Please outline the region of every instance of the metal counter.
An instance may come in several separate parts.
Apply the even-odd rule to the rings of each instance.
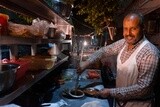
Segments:
[[[73,76],[74,75],[71,80],[65,81],[66,82],[62,85],[60,85],[60,87],[53,92],[53,96],[50,102],[51,103],[57,102],[62,99],[67,102],[68,105],[63,107],[80,107],[85,103],[89,102],[96,101],[100,103],[100,107],[109,107],[109,104],[107,99],[103,99],[91,97],[85,95],[84,97],[77,99],[76,98],[74,99],[72,98],[70,99],[62,96],[62,93],[64,89],[74,89],[75,85],[75,79],[76,75],[74,72]],[[93,79],[85,79],[81,78],[79,82],[80,87],[84,87],[94,82],[101,82],[101,79],[91,80]],[[82,73],[81,77],[84,76]]]
[[[30,73],[26,74],[26,76],[20,80],[15,82],[16,83],[12,86],[14,87],[11,87],[12,89],[3,94],[4,93],[1,93],[0,98],[0,106],[3,105],[10,103],[12,101],[23,93],[36,83],[47,75],[55,69],[66,61],[68,60],[68,56],[64,56],[64,58],[58,61],[54,66],[54,67],[49,70],[43,70],[34,74]]]

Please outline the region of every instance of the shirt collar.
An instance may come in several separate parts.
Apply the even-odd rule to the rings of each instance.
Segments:
[[[138,47],[146,38],[145,35],[141,40],[136,43],[131,50],[132,50]],[[128,47],[128,44],[127,45]]]

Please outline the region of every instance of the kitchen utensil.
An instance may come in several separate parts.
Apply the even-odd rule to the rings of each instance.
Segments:
[[[50,23],[48,31],[46,35],[48,38],[55,38],[56,27],[51,21],[51,25]]]
[[[48,31],[46,35],[48,38],[55,38],[55,36],[56,28],[49,27],[51,28],[48,29]]]
[[[16,60],[12,60],[4,59],[3,58],[2,63],[5,64],[9,63],[16,64],[20,65],[20,67],[21,68],[17,69],[16,76],[16,80],[18,80],[24,77],[26,72],[27,71],[29,66],[27,65],[29,65],[29,61]]]
[[[1,65],[0,74],[0,92],[8,90],[11,86],[12,87],[13,84],[15,80],[16,74],[17,69],[20,68],[19,64],[7,63],[8,64],[3,64]]]
[[[80,74],[77,74],[77,76],[75,84],[75,90],[77,90],[79,84],[79,80]]]
[[[78,89],[73,89],[69,90],[69,95],[73,97],[74,98],[80,98],[84,97],[84,92],[82,90]]]

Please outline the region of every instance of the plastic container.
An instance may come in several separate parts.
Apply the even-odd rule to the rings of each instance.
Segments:
[[[9,16],[5,14],[0,13],[0,35],[6,35],[8,31],[7,32],[8,26],[8,22]]]
[[[44,69],[51,69],[54,65],[57,59],[57,56],[42,56],[39,55],[35,56],[27,56],[20,58],[20,60],[27,61],[29,61],[29,65],[28,70],[31,71],[38,71]]]
[[[17,70],[18,70],[19,66],[18,64],[6,63],[7,64],[3,64],[1,65],[0,74],[0,93],[3,93],[1,92],[6,91],[11,88],[14,82],[15,82],[15,78]]]
[[[20,65],[20,68],[17,70],[16,75],[16,80],[19,80],[23,78],[28,70],[29,66],[29,61],[26,61],[18,60],[13,63],[15,63]]]

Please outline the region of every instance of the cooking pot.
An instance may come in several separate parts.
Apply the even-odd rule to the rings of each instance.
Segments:
[[[19,64],[8,63],[6,64],[2,64],[0,67],[0,92],[8,90],[11,86],[12,87],[13,84],[15,80],[16,74],[17,69],[20,68]]]

